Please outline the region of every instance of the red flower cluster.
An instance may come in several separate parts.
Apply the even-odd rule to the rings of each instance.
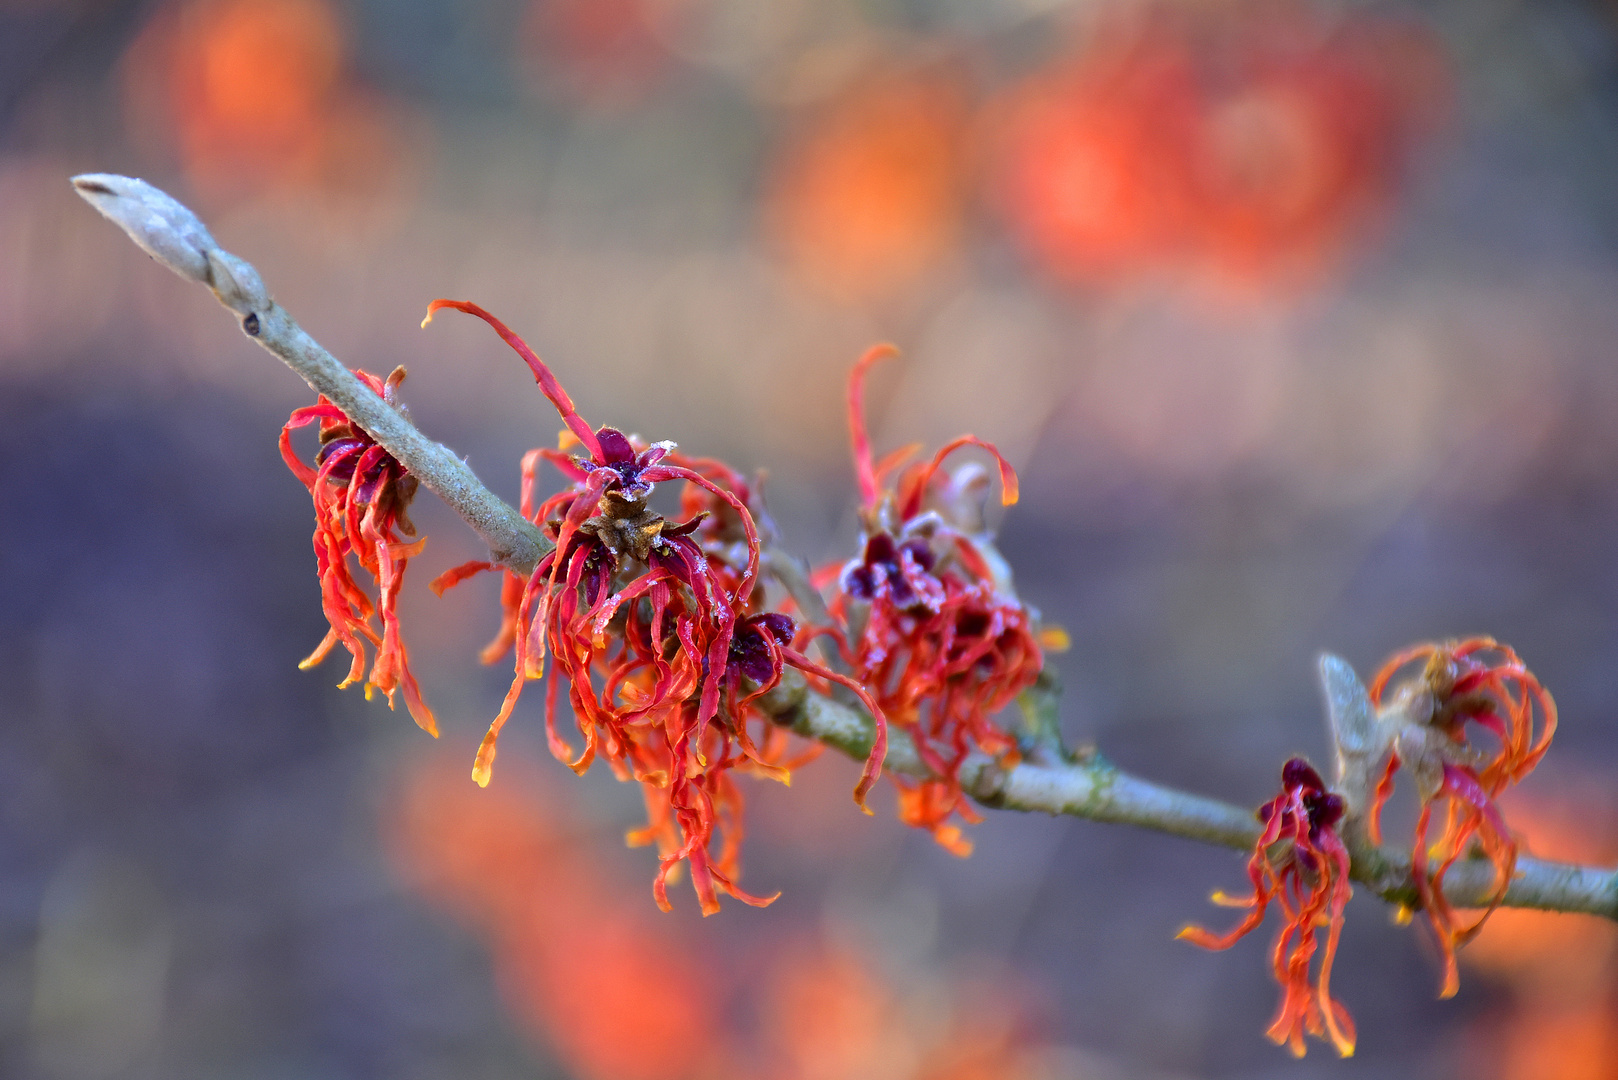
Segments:
[[[341,688],[365,678],[366,656],[363,641],[369,641],[378,650],[365,687],[368,698],[374,689],[385,693],[392,707],[396,691],[402,690],[407,708],[419,726],[436,737],[436,722],[409,667],[395,609],[408,559],[423,550],[424,538],[408,544],[397,535],[416,536],[406,511],[418,485],[416,478],[322,394],[315,405],[295,410],[282,430],[280,448],[285,462],[312,494],[317,520],[313,538],[324,613],[331,627],[323,641],[299,666],[306,669],[320,663],[338,642],[350,652],[353,661]],[[318,421],[320,445],[313,470],[299,459],[291,445],[291,431]],[[355,375],[389,404],[397,407],[396,390],[407,374],[401,365],[384,380],[361,370]],[[376,604],[355,581],[348,562],[350,554],[378,585]],[[372,626],[373,616],[379,617],[381,633]]]
[[[1373,843],[1380,843],[1380,810],[1391,793],[1396,771],[1406,766],[1415,778],[1420,805],[1413,846],[1413,869],[1423,907],[1442,949],[1446,966],[1441,997],[1450,997],[1459,989],[1455,949],[1474,938],[1505,895],[1515,869],[1517,848],[1494,801],[1502,791],[1531,772],[1546,752],[1558,722],[1554,700],[1512,649],[1487,638],[1417,645],[1388,659],[1369,687],[1372,702],[1380,707],[1390,679],[1411,663],[1424,662],[1417,676],[1401,685],[1383,716],[1390,727],[1391,753],[1368,814],[1368,832]],[[1442,889],[1446,872],[1475,842],[1495,867],[1495,885],[1485,912],[1469,925],[1460,925]],[[1492,734],[1495,747],[1474,745],[1465,726],[1471,721]],[[1443,816],[1439,838],[1428,843],[1435,806]]]
[[[719,910],[718,892],[760,907],[774,900],[745,893],[737,885],[743,799],[730,774],[736,769],[784,779],[792,763],[784,759],[786,735],[753,707],[791,665],[816,679],[840,682],[855,692],[875,715],[879,736],[854,797],[860,802],[880,771],[886,743],[882,707],[857,682],[829,671],[792,648],[797,626],[785,613],[762,611],[757,583],[760,546],[746,487],[725,465],[683,458],[668,441],[647,445],[610,427],[592,431],[548,368],[516,334],[474,303],[435,299],[427,315],[447,306],[483,318],[524,359],[566,425],[562,448],[533,450],[524,460],[522,512],[555,543],[526,580],[506,572],[504,624],[483,658],[495,659],[514,646],[516,677],[476,757],[473,779],[487,785],[500,729],[509,718],[527,680],[543,678],[548,657],[557,669],[546,688],[546,728],[551,752],[581,774],[600,753],[620,778],[642,783],[650,822],[629,835],[631,844],[657,843],[662,857],[653,895],[667,909],[666,884],[678,865],[687,862],[704,914]],[[680,480],[702,508],[680,523],[670,522],[647,505],[657,483]],[[559,676],[564,677],[584,747],[576,755],[555,727]],[[550,461],[570,483],[561,492],[534,504],[534,480],[539,461]],[[453,569],[432,584],[437,592],[494,565],[478,561]],[[757,740],[749,731],[750,720],[764,726]],[[576,444],[586,456],[565,452]]]
[[[1043,662],[1037,616],[1015,598],[1000,561],[982,544],[981,523],[970,523],[960,503],[978,489],[975,469],[968,476],[940,477],[941,464],[957,449],[972,444],[992,454],[999,466],[1003,505],[1017,502],[1016,474],[994,446],[968,434],[951,441],[928,461],[903,468],[892,491],[882,484],[917,447],[907,447],[873,463],[864,417],[863,384],[870,366],[897,353],[892,346],[878,345],[862,356],[850,375],[848,406],[854,457],[862,498],[863,553],[840,568],[831,612],[837,624],[832,631],[855,678],[869,688],[890,722],[907,729],[935,778],[919,782],[896,778],[903,822],[928,829],[942,846],[959,855],[969,854],[972,846],[948,820],[957,812],[970,823],[978,820],[962,797],[958,774],[963,760],[975,750],[1015,761],[1017,742],[992,719],[1037,678]],[[1046,640],[1059,645],[1059,632]]]
[[[1287,1044],[1295,1056],[1304,1056],[1304,1032],[1330,1040],[1343,1057],[1351,1056],[1355,1042],[1354,1024],[1346,1009],[1330,997],[1330,975],[1343,921],[1343,911],[1352,891],[1349,884],[1350,856],[1335,829],[1347,809],[1342,796],[1327,791],[1318,773],[1301,758],[1290,759],[1282,768],[1282,793],[1257,810],[1265,828],[1247,865],[1254,892],[1247,899],[1233,899],[1216,892],[1212,898],[1216,904],[1249,909],[1238,925],[1223,936],[1189,925],[1178,936],[1207,949],[1224,950],[1261,924],[1271,900],[1280,902],[1286,919],[1273,953],[1274,973],[1284,991],[1278,1012],[1266,1034],[1277,1044]],[[1328,929],[1317,978],[1311,983],[1310,970],[1321,925]]]

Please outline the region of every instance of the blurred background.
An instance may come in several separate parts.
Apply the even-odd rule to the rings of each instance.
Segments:
[[[870,392],[878,448],[973,431],[1006,449],[1025,481],[1001,534],[1026,598],[1069,631],[1064,726],[1130,770],[1247,805],[1269,798],[1288,754],[1326,755],[1312,660],[1329,648],[1366,671],[1412,640],[1487,632],[1515,645],[1562,705],[1558,745],[1507,812],[1537,854],[1618,861],[1618,8],[1607,0],[1427,0],[1421,3],[1078,0],[5,0],[0,13],[0,1075],[47,1078],[770,1080],[1332,1076],[1618,1078],[1618,934],[1593,919],[1504,914],[1464,957],[1461,995],[1439,1003],[1435,949],[1372,898],[1354,901],[1333,983],[1361,1027],[1358,1056],[1342,1063],[1322,1044],[1299,1064],[1262,1038],[1275,1003],[1266,930],[1217,955],[1172,940],[1183,923],[1227,924],[1206,894],[1243,882],[1240,856],[1122,827],[994,813],[965,861],[849,801],[855,766],[827,756],[784,789],[753,783],[745,886],[782,899],[703,920],[683,888],[669,916],[652,907],[652,855],[622,846],[640,799],[600,769],[579,780],[545,756],[536,693],[522,701],[488,791],[466,780],[473,750],[510,677],[473,659],[496,623],[492,580],[433,599],[426,580],[477,552],[473,536],[429,496],[412,513],[430,539],[401,600],[407,642],[445,735],[433,743],[401,713],[333,688],[342,664],[295,670],[323,633],[304,492],[274,450],[279,425],[311,392],[242,336],[205,293],[154,266],[69,190],[73,172],[141,175],[198,208],[224,245],[257,263],[275,296],[342,360],[378,373],[405,362],[414,417],[514,501],[520,452],[554,439],[558,423],[515,358],[471,319],[416,329],[433,296],[474,299],[501,315],[548,359],[590,418],[770,472],[769,501],[791,547],[819,564],[848,557],[856,535],[841,396],[848,365],[873,340],[905,349]]]

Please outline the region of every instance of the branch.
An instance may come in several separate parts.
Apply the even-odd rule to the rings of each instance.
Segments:
[[[71,179],[75,189],[95,208],[119,226],[149,255],[182,277],[209,286],[221,303],[239,316],[242,332],[286,363],[316,391],[323,394],[458,513],[490,548],[494,561],[527,576],[552,545],[544,535],[483,485],[469,467],[449,449],[428,439],[402,413],[383,401],[319,344],[270,297],[253,265],[223,250],[192,211],[162,191],[139,179],[110,174],[84,174]]]
[[[1249,852],[1262,832],[1253,810],[1165,787],[1121,771],[1091,749],[1074,761],[1055,764],[1022,763],[1006,769],[985,754],[973,753],[959,771],[962,786],[978,803],[991,808],[1069,815],[1104,822],[1127,824]],[[1618,920],[1618,872],[1522,857],[1502,906],[1598,915]],[[860,762],[866,757],[874,737],[874,724],[864,713],[812,692],[791,672],[782,686],[764,699],[765,709],[799,734],[822,742]],[[1352,876],[1387,901],[1412,909],[1419,905],[1408,852],[1362,845],[1353,852]],[[1493,882],[1493,866],[1484,859],[1457,861],[1445,879],[1445,895],[1459,907],[1485,904]],[[890,727],[886,768],[919,779],[931,776],[905,732]]]
[[[269,297],[255,268],[220,248],[195,214],[168,195],[138,179],[108,174],[85,174],[72,179],[78,192],[157,260],[181,276],[208,286],[241,320],[242,330],[334,403],[464,519],[490,547],[494,560],[526,577],[552,545],[538,530],[492,492],[447,448],[426,438],[407,418],[369,390]],[[958,773],[963,789],[985,807],[1069,815],[1097,821],[1131,824],[1211,844],[1250,851],[1262,831],[1251,810],[1158,785],[1119,770],[1093,750],[1070,756],[1036,737],[1028,741],[1026,761],[1008,767],[980,752],[969,755]],[[1504,906],[1594,914],[1618,920],[1618,872],[1521,857]],[[876,734],[870,716],[812,690],[799,673],[790,671],[758,704],[777,722],[863,762]],[[1406,907],[1416,907],[1417,893],[1407,853],[1355,843],[1352,876],[1383,898]],[[1458,861],[1446,879],[1446,894],[1458,907],[1483,902],[1490,890],[1493,868],[1485,859]],[[791,557],[772,551],[769,566],[807,612],[824,605]],[[922,779],[930,776],[907,732],[890,727],[886,769]],[[1024,710],[1048,717],[1058,689],[1048,681]],[[1340,662],[1328,657],[1322,671],[1340,676]],[[1333,707],[1334,684],[1327,677],[1328,706]]]

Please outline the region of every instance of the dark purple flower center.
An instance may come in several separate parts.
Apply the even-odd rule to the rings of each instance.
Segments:
[[[1278,811],[1295,823],[1294,798],[1301,803],[1311,841],[1318,841],[1321,831],[1334,828],[1346,812],[1346,803],[1342,796],[1328,791],[1319,774],[1302,758],[1293,758],[1286,762],[1282,771],[1283,793],[1275,799],[1261,807],[1258,813],[1260,820],[1268,823]]]
[[[1317,838],[1320,830],[1334,828],[1346,812],[1346,803],[1342,796],[1334,793],[1320,793],[1310,792],[1303,796],[1303,803],[1310,822],[1311,838]]]
[[[328,480],[344,486],[352,483],[360,464],[376,443],[362,432],[334,437],[322,442],[317,451],[315,460],[317,469],[331,462],[331,467],[327,475]],[[384,454],[375,455],[353,490],[353,498],[359,505],[369,505],[383,486],[404,477],[406,472],[392,456]]]
[[[1299,789],[1317,791],[1325,791],[1325,785],[1318,773],[1304,759],[1294,757],[1285,763],[1282,770],[1282,780],[1283,788],[1288,791]]]
[[[795,634],[795,624],[789,616],[774,611],[744,619],[737,627],[730,646],[727,667],[762,687],[778,674],[766,636],[773,639],[778,646],[789,646]]]
[[[588,460],[578,460],[578,466],[585,474],[606,468],[617,474],[617,478],[609,482],[606,490],[617,490],[627,499],[634,500],[644,498],[655,486],[642,478],[642,473],[662,460],[669,453],[670,445],[663,443],[655,444],[636,454],[627,436],[616,428],[602,427],[596,433],[603,459],[600,463]]]
[[[886,532],[877,532],[867,539],[862,558],[844,568],[839,587],[849,596],[866,601],[885,599],[902,609],[917,607],[935,607],[942,592],[940,583],[930,572],[935,564],[935,557],[927,541],[917,538],[898,544]]]
[[[372,443],[368,438],[351,436],[335,438],[322,443],[316,453],[316,464],[317,468],[325,464],[333,455],[340,455],[342,459],[334,465],[329,475],[332,478],[346,483],[352,476],[361,454]]]

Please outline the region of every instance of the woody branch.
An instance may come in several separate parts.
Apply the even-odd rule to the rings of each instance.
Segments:
[[[120,227],[148,254],[181,276],[207,286],[239,319],[243,332],[294,370],[456,511],[490,548],[492,560],[526,577],[553,544],[513,508],[487,489],[467,465],[449,449],[427,438],[402,414],[369,389],[273,301],[254,266],[222,249],[192,210],[142,180],[110,174],[84,174],[71,180],[79,194]],[[1055,684],[1044,680],[1024,696],[1032,737],[1024,761],[1008,767],[982,753],[969,756],[958,774],[964,790],[985,807],[1070,815],[1097,821],[1130,824],[1211,844],[1250,851],[1262,829],[1251,810],[1153,783],[1120,770],[1092,750],[1071,755],[1054,736]],[[1618,871],[1522,857],[1502,905],[1599,916],[1618,920]],[[761,702],[776,721],[861,761],[869,754],[875,734],[870,716],[814,689],[791,672]],[[1361,837],[1352,843],[1352,876],[1388,901],[1414,908],[1418,895],[1408,852],[1370,845]],[[1490,892],[1495,868],[1485,859],[1462,859],[1443,882],[1446,896],[1457,906],[1484,903]],[[764,564],[810,613],[820,602],[789,556],[771,550]],[[885,768],[917,778],[931,775],[907,733],[891,728]],[[1325,658],[1322,672],[1334,725],[1358,681],[1344,682],[1342,661]]]

